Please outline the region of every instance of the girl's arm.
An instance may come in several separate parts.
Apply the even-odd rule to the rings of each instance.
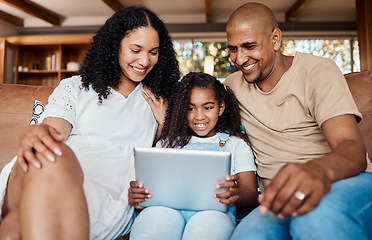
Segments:
[[[239,198],[235,204],[240,207],[246,210],[252,210],[256,207],[258,206],[258,190],[256,177],[255,172],[251,171],[246,171],[248,172],[242,172],[237,174],[239,177],[238,182],[237,180],[238,186],[238,194]]]
[[[49,117],[44,120],[42,124],[38,125],[32,125],[27,127],[22,133],[18,149],[17,157],[17,161],[25,172],[29,171],[28,170],[28,165],[31,164],[37,168],[41,168],[41,163],[36,157],[36,152],[41,153],[42,157],[43,156],[50,161],[55,162],[55,156],[61,156],[62,152],[58,146],[58,144],[64,141],[68,136],[72,128],[71,124],[67,121],[60,118]]]
[[[226,204],[235,204],[240,207],[247,210],[251,210],[259,205],[257,200],[258,196],[257,183],[255,173],[252,171],[245,171],[247,172],[242,172],[235,175],[230,175],[226,177],[226,182],[221,184],[217,185],[217,188],[226,188],[228,191],[215,195],[219,202]]]

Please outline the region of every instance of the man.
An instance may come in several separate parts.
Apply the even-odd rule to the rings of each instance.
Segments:
[[[256,3],[247,3],[239,8],[231,15],[226,28],[228,44],[231,58],[240,71],[229,76],[224,83],[235,92],[240,104],[243,121],[256,156],[257,172],[259,179],[259,186],[263,192],[259,199],[260,206],[243,219],[234,232],[231,239],[372,239],[372,173],[363,173],[367,167],[366,152],[357,124],[361,118],[342,74],[333,61],[298,52],[294,57],[284,55],[280,52],[281,32],[273,13],[264,5]]]

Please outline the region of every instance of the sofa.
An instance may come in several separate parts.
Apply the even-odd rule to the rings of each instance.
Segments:
[[[17,149],[19,138],[23,128],[29,124],[32,116],[34,101],[38,100],[44,103],[47,103],[48,96],[50,95],[54,88],[45,86],[33,86],[4,84],[0,84],[0,94],[1,98],[0,105],[0,169],[15,156]],[[363,71],[361,72],[355,72],[344,75],[359,110],[363,114],[363,119],[359,125],[360,130],[369,156],[372,156],[372,75],[371,71]]]

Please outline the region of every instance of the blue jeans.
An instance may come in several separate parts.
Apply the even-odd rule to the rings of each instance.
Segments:
[[[283,219],[269,215],[271,214],[262,215],[257,208],[244,218],[236,228],[231,238],[232,240],[251,239],[271,239],[308,239],[347,240],[345,239],[360,240],[372,239],[372,173],[366,172],[354,177],[338,181],[332,184],[330,192],[325,195],[316,209],[304,215],[297,217],[290,217]]]
[[[197,212],[193,211],[180,211],[165,207],[148,207],[141,211],[135,220],[132,227],[130,235],[130,239],[148,240],[149,239],[175,240],[179,239],[190,240],[198,239],[225,240],[229,239],[235,227],[235,224],[227,214],[217,211],[210,210]]]

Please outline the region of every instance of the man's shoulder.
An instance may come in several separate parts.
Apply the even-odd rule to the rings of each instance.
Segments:
[[[333,60],[324,57],[318,56],[316,56],[312,54],[306,53],[296,52],[296,54],[294,60],[294,64],[292,64],[293,67],[301,69],[301,71],[306,71],[306,69],[309,71],[317,70],[319,68],[327,68],[331,66],[335,65]]]
[[[227,86],[229,86],[231,88],[235,87],[233,86],[239,84],[242,82],[244,82],[243,76],[241,71],[236,71],[238,72],[235,72],[231,74],[227,77],[223,83]]]

